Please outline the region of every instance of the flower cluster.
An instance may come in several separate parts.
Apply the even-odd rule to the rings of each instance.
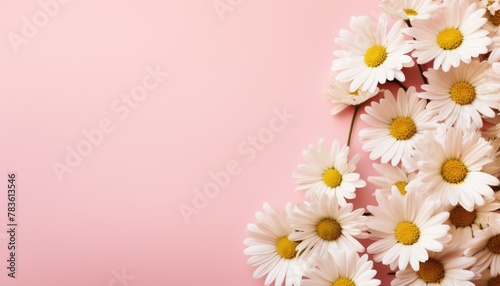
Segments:
[[[380,7],[383,12],[377,22],[366,16],[352,17],[349,30],[341,30],[335,41],[339,49],[334,51],[330,84],[327,93],[333,104],[332,114],[351,111],[353,115],[346,146],[335,140],[331,145],[320,139],[317,145],[310,145],[303,153],[305,164],[299,165],[295,175],[298,191],[305,191],[305,201],[293,207],[289,203],[283,212],[277,212],[264,203],[264,212],[256,214],[257,223],[248,225],[245,254],[250,255],[249,264],[257,267],[254,278],[266,276],[265,285],[316,285],[350,286],[381,285],[373,268],[374,262],[386,265],[396,274],[390,285],[500,285],[500,191],[500,132],[500,0],[382,0]],[[367,125],[356,134],[363,151],[367,152],[377,175],[366,178],[378,205],[354,210],[351,202],[359,188],[368,189],[365,181],[355,170],[361,156],[351,153],[350,145],[354,122],[358,117]],[[366,249],[358,240],[367,238],[372,241]]]

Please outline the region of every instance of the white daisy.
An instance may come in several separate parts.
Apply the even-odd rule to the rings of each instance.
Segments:
[[[440,3],[432,0],[383,0],[381,4],[379,5],[384,12],[390,16],[395,19],[408,20],[412,21],[415,20],[422,20],[429,19],[430,16],[435,13],[440,9]]]
[[[427,250],[439,252],[443,250],[444,244],[450,238],[448,234],[449,226],[443,223],[447,220],[449,213],[445,212],[438,212],[440,209],[440,204],[435,202],[425,201],[426,198],[417,192],[409,192],[404,196],[394,189],[392,195],[388,197],[383,196],[380,192],[376,192],[376,198],[379,206],[367,206],[368,210],[373,216],[369,217],[367,224],[371,233],[370,238],[377,240],[370,245],[367,250],[369,254],[374,254],[374,261],[389,265],[394,270],[397,266],[401,270],[405,269],[409,263],[414,270],[419,270],[420,263],[428,259]]]
[[[426,285],[442,285],[451,286],[455,285],[466,286],[471,286],[475,285],[469,281],[475,278],[475,273],[467,269],[475,263],[476,259],[469,257],[465,257],[462,252],[455,247],[446,247],[442,252],[437,253],[433,252],[429,252],[429,259],[424,262],[420,262],[419,270],[414,270],[409,268],[396,272],[396,277],[391,283],[391,285],[425,286]]]
[[[409,158],[414,146],[414,142],[420,137],[425,130],[434,130],[437,126],[437,122],[434,118],[431,113],[425,110],[426,101],[418,99],[416,93],[416,89],[412,85],[406,93],[403,89],[399,89],[396,100],[390,90],[385,90],[384,97],[379,103],[375,102],[365,108],[366,114],[361,114],[361,119],[372,127],[361,129],[359,133],[359,138],[362,144],[362,150],[371,152],[370,159],[374,160],[381,158],[381,163],[386,163],[390,161],[392,165],[397,165],[401,160],[405,160]]]
[[[349,92],[349,88],[350,82],[342,83],[335,79],[336,74],[331,73],[330,80],[330,84],[327,91],[327,95],[336,106],[331,110],[331,114],[334,115],[342,111],[349,106],[356,106],[361,104],[370,99],[379,93],[379,89],[377,87],[374,92],[365,91],[357,90],[353,92]]]
[[[306,196],[307,197],[314,193],[327,194],[330,196],[336,196],[339,204],[343,206],[347,204],[346,199],[352,199],[356,197],[355,189],[365,187],[366,183],[361,179],[359,174],[354,172],[360,157],[357,153],[348,161],[349,148],[345,146],[339,150],[339,143],[335,140],[330,148],[327,147],[324,140],[320,139],[317,147],[310,145],[308,149],[303,151],[303,156],[307,163],[306,165],[302,164],[298,166],[298,171],[293,175],[297,180],[298,185],[296,190],[303,190],[307,189]]]
[[[499,180],[495,177],[482,171],[483,166],[492,161],[491,157],[492,147],[489,142],[483,139],[479,132],[470,132],[464,133],[461,129],[451,128],[445,131],[440,128],[438,134],[424,133],[424,139],[418,142],[413,156],[419,170],[417,178],[407,185],[407,189],[411,190],[415,189],[428,193],[429,199],[441,201],[445,205],[455,206],[459,204],[468,211],[473,211],[475,204],[481,207],[484,203],[483,197],[493,196],[493,191],[491,187],[499,184]]]
[[[334,55],[339,58],[333,61],[332,71],[340,71],[336,78],[342,82],[350,82],[350,91],[353,92],[359,89],[373,92],[376,90],[378,83],[382,84],[389,80],[394,80],[405,81],[405,74],[400,70],[404,67],[410,67],[414,65],[413,59],[407,55],[412,49],[410,44],[405,40],[401,30],[405,22],[400,21],[394,24],[391,29],[387,33],[387,19],[385,15],[381,15],[378,22],[378,26],[376,28],[369,16],[351,17],[350,27],[352,31],[341,30],[338,38],[335,39],[335,43],[343,49],[335,51]]]
[[[486,10],[484,9],[477,9],[477,3],[469,4],[469,0],[444,0],[443,3],[446,8],[428,20],[420,22],[418,27],[407,28],[403,31],[416,39],[413,43],[414,50],[412,55],[417,58],[417,64],[424,64],[434,60],[433,67],[438,70],[441,66],[444,71],[448,71],[452,67],[458,67],[461,61],[468,64],[472,58],[488,52],[488,47],[491,43],[491,39],[487,36],[489,32],[481,28],[487,20],[483,16]]]
[[[449,219],[447,222],[450,226],[450,234],[452,235],[452,239],[450,243],[459,245],[460,246],[465,246],[467,242],[473,238],[473,233],[479,229],[483,229],[489,226],[490,222],[500,219],[500,214],[496,213],[496,210],[500,209],[500,202],[497,201],[495,197],[484,197],[485,202],[483,206],[475,206],[473,211],[467,211],[461,205],[454,206],[450,206],[447,208],[450,215]]]
[[[302,278],[303,270],[302,261],[296,250],[296,246],[300,243],[292,240],[287,237],[295,230],[289,226],[288,218],[291,216],[291,205],[287,204],[284,211],[276,212],[266,202],[263,207],[264,213],[258,212],[256,214],[257,223],[248,225],[246,231],[249,236],[244,242],[247,247],[244,251],[245,254],[251,256],[247,262],[252,266],[258,266],[253,275],[254,278],[260,278],[266,275],[265,285],[270,285],[274,280],[276,286],[284,284],[287,286],[300,286]]]
[[[494,109],[500,108],[500,84],[491,81],[491,76],[490,65],[485,61],[480,62],[475,60],[468,64],[463,64],[456,68],[452,68],[447,72],[430,69],[423,74],[429,79],[429,84],[422,85],[423,92],[419,93],[418,96],[430,100],[426,108],[433,114],[438,115],[438,120],[444,120],[444,124],[448,127],[454,125],[462,129],[479,128],[483,126],[481,115],[492,118],[496,115]]]
[[[480,230],[474,231],[474,238],[470,240],[467,245],[467,248],[464,253],[467,256],[473,256],[477,259],[477,263],[470,269],[475,272],[480,273],[489,267],[491,276],[495,276],[500,274],[500,221],[496,220],[491,222],[487,228]]]
[[[377,272],[376,270],[373,270],[373,262],[368,260],[368,255],[364,254],[360,258],[357,252],[349,249],[341,249],[334,254],[336,255],[328,254],[326,258],[317,260],[317,266],[304,274],[310,279],[303,280],[303,286],[358,286],[373,286],[380,285],[381,281],[377,279],[373,279]]]
[[[500,10],[500,4],[498,0],[480,0],[479,2],[481,3],[483,7],[487,8],[490,14],[493,15],[499,10]]]
[[[315,255],[324,258],[328,252],[334,254],[340,249],[352,249],[359,252],[363,252],[364,248],[357,239],[368,238],[367,228],[365,223],[367,218],[363,215],[364,209],[358,209],[353,211],[353,205],[349,203],[343,207],[339,207],[336,197],[330,197],[326,195],[314,194],[310,196],[310,200],[297,205],[290,219],[291,226],[297,231],[290,234],[289,239],[302,242],[295,248],[300,252],[304,251],[303,255],[309,258]]]
[[[380,176],[372,176],[368,177],[368,181],[373,184],[377,186],[379,191],[386,197],[390,195],[395,188],[398,191],[403,195],[407,194],[406,185],[416,177],[416,173],[412,172],[408,173],[402,168],[397,166],[393,166],[389,164],[373,164],[373,167]]]

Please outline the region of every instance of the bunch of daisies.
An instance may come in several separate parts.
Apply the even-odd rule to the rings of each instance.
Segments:
[[[334,104],[332,114],[351,110],[353,117],[346,146],[335,141],[330,145],[322,139],[302,152],[306,164],[299,165],[295,175],[299,191],[305,191],[305,201],[293,207],[289,203],[283,211],[276,211],[265,203],[263,211],[256,214],[257,223],[248,225],[245,254],[250,255],[249,264],[256,267],[254,278],[266,277],[264,285],[310,285],[357,286],[380,285],[373,267],[374,262],[386,265],[396,274],[390,285],[500,285],[500,191],[500,133],[500,0],[383,0],[380,6],[383,11],[377,22],[366,16],[352,17],[349,30],[341,30],[335,42],[340,49],[335,51],[330,84],[327,94]],[[356,190],[366,187],[366,183],[355,170],[361,156],[349,152],[354,122],[358,117],[368,125],[357,136],[373,164],[376,175],[366,178],[372,185],[377,205],[354,210],[350,200],[356,197]],[[358,240],[367,238],[372,242],[365,248]],[[407,84],[409,73],[418,84]]]

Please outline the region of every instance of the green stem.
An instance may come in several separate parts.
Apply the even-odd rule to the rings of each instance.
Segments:
[[[419,64],[418,63],[418,67],[421,75],[424,82],[424,84],[428,84],[428,80],[427,79],[423,74],[423,69],[421,65]]]
[[[419,64],[417,64],[421,75],[423,80],[425,84],[428,84],[428,80],[427,79],[423,74],[423,69],[421,65]],[[405,21],[410,28],[412,27],[411,23],[409,19],[405,20]],[[416,40],[415,38],[412,39]]]
[[[359,109],[361,105],[361,104],[354,106],[353,118],[352,116],[352,118],[349,131],[347,143],[347,147],[351,146],[350,145],[353,129],[356,117]]]
[[[402,88],[405,90],[403,91],[407,91],[408,88],[402,83],[397,79],[394,79],[393,82],[397,84]]]

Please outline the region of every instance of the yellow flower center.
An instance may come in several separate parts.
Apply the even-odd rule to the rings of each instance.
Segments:
[[[498,11],[496,11],[494,15],[491,15],[491,13],[486,13],[489,15],[489,19],[491,23],[495,26],[499,26],[500,24],[500,10]]]
[[[367,49],[367,50],[364,56],[364,61],[367,66],[373,68],[380,66],[386,60],[387,56],[387,52],[385,47],[381,45],[375,45]]]
[[[475,87],[471,84],[467,82],[457,82],[452,86],[450,91],[451,99],[455,101],[458,104],[462,105],[466,105],[471,104],[474,100],[476,96],[476,92]]]
[[[318,235],[319,236],[324,240],[330,241],[334,241],[340,237],[342,233],[342,229],[339,223],[334,219],[329,218],[325,218],[321,220],[320,220],[316,226],[316,230]]]
[[[283,258],[287,259],[291,259],[295,257],[297,252],[295,247],[299,244],[298,242],[289,240],[287,237],[282,237],[277,241],[276,246],[277,251],[279,255]]]
[[[350,95],[355,96],[359,96],[359,90],[357,90],[353,92],[350,92]]]
[[[453,184],[457,184],[462,183],[465,179],[468,173],[469,172],[464,163],[457,159],[449,159],[445,161],[445,162],[442,166],[441,171],[441,175],[446,182]]]
[[[414,122],[411,118],[405,117],[401,117],[393,119],[389,129],[391,135],[398,140],[407,140],[411,138],[417,132],[417,128]]]
[[[406,245],[411,245],[415,243],[419,240],[420,234],[420,229],[414,223],[406,221],[403,221],[396,226],[395,235],[396,238],[399,243]]]
[[[425,282],[428,283],[439,283],[443,280],[445,276],[445,272],[444,267],[442,263],[434,259],[431,258],[425,262],[420,262],[419,272],[418,270],[417,272],[417,276]]]
[[[403,181],[402,181],[395,183],[395,185],[398,189],[402,196],[403,194],[403,197],[406,193],[406,189],[405,188],[408,183]]]
[[[476,219],[477,215],[475,211],[470,212],[466,210],[461,206],[457,205],[454,209],[450,211],[450,219],[451,223],[457,227],[467,227],[472,225]]]
[[[405,10],[404,8],[404,12],[408,15],[406,16],[414,16],[418,15],[418,12],[415,10],[410,8],[406,8]]]
[[[330,168],[326,170],[323,175],[323,182],[329,187],[334,188],[340,185],[342,181],[342,176],[339,171],[334,168]]]
[[[499,234],[495,236],[490,238],[487,244],[488,249],[493,253],[496,254],[500,254],[500,234]]]
[[[496,276],[496,277],[491,278],[488,282],[487,286],[500,286],[500,276]]]
[[[332,283],[332,286],[356,286],[356,285],[350,278],[344,277],[340,277]]]
[[[455,28],[445,28],[444,30],[440,31],[437,37],[437,43],[442,49],[447,50],[452,50],[456,49],[461,46],[461,45],[463,41],[463,35],[459,29]]]

